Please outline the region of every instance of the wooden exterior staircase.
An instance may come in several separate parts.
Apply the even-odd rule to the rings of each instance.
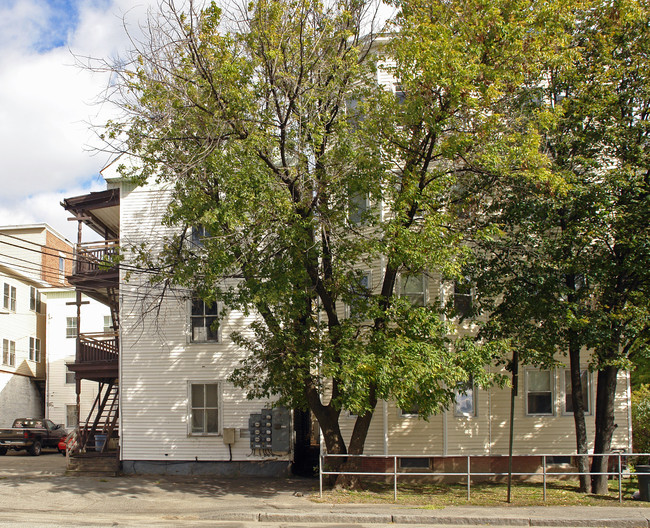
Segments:
[[[119,387],[117,379],[112,381],[99,383],[99,388],[97,396],[85,423],[80,423],[73,440],[68,442],[68,462],[67,473],[72,474],[97,475],[117,475],[120,469],[118,440],[119,398]]]

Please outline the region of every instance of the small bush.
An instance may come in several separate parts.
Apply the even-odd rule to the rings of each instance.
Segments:
[[[650,453],[650,385],[646,384],[640,386],[632,392],[632,408],[633,448],[634,452],[643,453]],[[638,462],[642,463],[646,463],[649,461],[639,459]]]

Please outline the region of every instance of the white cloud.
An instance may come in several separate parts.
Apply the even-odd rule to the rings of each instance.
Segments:
[[[10,6],[3,2],[0,8],[0,183],[0,225],[47,222],[68,237],[77,230],[59,204],[62,198],[104,188],[97,175],[109,158],[90,149],[101,145],[88,125],[104,123],[112,113],[110,105],[94,105],[107,83],[108,77],[75,67],[74,55],[101,58],[115,57],[129,47],[122,20],[125,14],[132,29],[136,32],[139,21],[144,19],[148,5],[156,2],[147,0],[134,5],[133,0],[79,0],[78,11],[54,12],[51,3],[44,0],[15,0]]]

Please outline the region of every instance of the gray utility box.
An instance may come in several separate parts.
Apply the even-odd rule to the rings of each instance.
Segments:
[[[260,413],[250,414],[249,421],[250,444],[251,450],[268,450],[272,449],[272,417],[271,410]]]
[[[289,453],[291,449],[291,440],[292,436],[291,431],[291,414],[290,410],[284,407],[276,407],[272,409],[272,422],[273,426],[272,441],[272,451],[275,453]]]
[[[269,451],[276,454],[282,454],[289,453],[291,449],[291,411],[283,407],[278,407],[271,409],[265,409],[258,413],[250,414],[249,421],[250,447],[252,451]]]

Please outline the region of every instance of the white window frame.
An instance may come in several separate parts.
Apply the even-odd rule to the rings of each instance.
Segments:
[[[363,225],[366,218],[371,207],[369,196],[366,194],[362,195],[364,196],[348,194],[348,208],[347,215],[349,224],[355,226],[359,226]]]
[[[12,286],[8,283],[4,283],[3,292],[3,307],[7,310],[12,312],[16,312],[16,295],[17,291],[15,286]]]
[[[69,369],[69,367],[67,363],[65,365],[65,384],[68,385],[72,385],[76,383],[75,372]],[[70,359],[70,361],[75,361],[72,359]],[[68,377],[71,376],[71,378]]]
[[[422,272],[423,273],[412,274],[400,273],[398,281],[398,287],[399,297],[402,298],[409,299],[408,295],[403,290],[406,285],[406,281],[411,278],[420,277],[422,281],[422,290],[421,294],[423,299],[423,305],[415,304],[412,305],[418,307],[423,306],[427,306],[428,302],[428,277],[426,273]]]
[[[205,315],[205,302],[198,298],[193,296],[188,302],[187,315],[188,313],[188,325],[189,329],[188,336],[188,343],[193,344],[213,344],[222,342],[222,338],[221,334],[222,326],[220,318],[222,309],[221,301],[214,301],[214,305],[216,306],[216,316],[219,324],[216,333],[216,339],[207,339],[207,328],[205,325],[200,328],[206,328],[206,339],[194,339],[194,333],[193,320],[201,318],[213,317],[213,315]],[[193,312],[194,300],[196,299],[203,303],[204,311],[202,315],[194,315]]]
[[[454,401],[454,417],[474,417],[478,416],[478,412],[477,403],[478,400],[477,395],[477,389],[476,385],[472,383],[470,388],[465,391],[458,388],[454,391],[455,396]],[[472,410],[469,412],[463,412],[459,410],[458,405],[458,401],[459,397],[467,397],[471,398],[472,404]]]
[[[525,402],[526,416],[555,416],[556,412],[556,376],[555,369],[535,369],[532,368],[524,370],[525,386],[524,394]],[[529,373],[533,372],[549,372],[550,394],[550,400],[551,410],[547,413],[530,413],[528,402],[529,390]]]
[[[15,341],[7,339],[3,339],[2,364],[6,366],[15,367],[16,359],[15,349],[16,345]]]
[[[187,387],[187,435],[190,437],[213,437],[222,435],[223,425],[223,415],[222,411],[223,403],[223,386],[220,380],[188,380]],[[193,412],[192,397],[192,387],[195,385],[215,385],[217,389],[217,407],[208,407],[206,406],[199,408],[205,410],[212,409],[216,409],[217,413],[217,432],[194,432],[192,425]],[[204,419],[204,424],[206,423]]]
[[[372,274],[371,270],[367,270],[362,272],[362,277],[367,277],[367,284],[366,288],[370,291],[372,291]],[[346,316],[349,318],[353,317],[354,315],[352,308],[352,305],[347,305],[346,308]]]
[[[113,333],[112,318],[110,315],[104,315],[104,317],[103,330],[105,334]]]
[[[420,415],[419,409],[417,410],[410,409],[408,410],[400,408],[399,409],[399,416],[402,418],[418,418]]]
[[[79,423],[79,415],[78,410],[76,405],[70,405],[66,404],[65,407],[66,412],[65,417],[65,425],[66,429],[72,429],[78,427]],[[70,409],[74,409],[74,414],[76,417],[76,423],[72,423],[69,421],[70,415],[69,413]]]
[[[65,281],[65,258],[64,254],[60,253],[59,254],[58,270],[59,280],[62,283],[66,282]]]
[[[562,415],[573,416],[573,411],[568,411],[566,407],[568,394],[567,387],[567,375],[570,381],[570,369],[562,369]],[[587,388],[588,412],[584,412],[586,416],[591,416],[593,407],[592,386],[593,385],[592,374],[588,369],[580,368],[580,374],[586,373],[588,387]]]
[[[465,317],[472,311],[475,296],[474,287],[469,281],[464,281],[469,288],[469,293],[457,293],[458,285],[462,282],[457,279],[453,281],[453,295],[454,313],[461,317]],[[467,312],[462,312],[457,309],[457,301],[460,297],[469,299],[469,308]]]
[[[30,287],[30,311],[37,313],[41,313],[41,295],[39,291],[34,287]]]
[[[29,337],[29,360],[37,363],[41,363],[41,339],[34,337]]]
[[[73,339],[77,338],[78,337],[77,332],[77,317],[75,316],[73,317],[66,317],[66,338]],[[70,326],[72,322],[74,322],[74,326]],[[72,331],[70,330],[74,330],[74,334]]]

